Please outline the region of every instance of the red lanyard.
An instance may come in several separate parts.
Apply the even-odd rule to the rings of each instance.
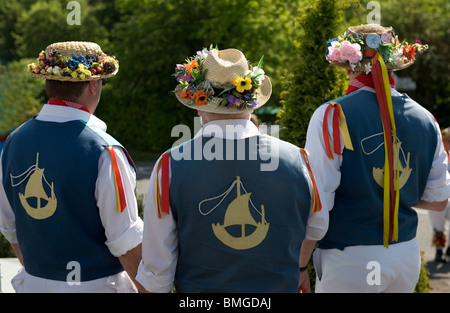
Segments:
[[[83,106],[83,105],[68,101],[51,99],[51,100],[48,101],[48,104],[52,105],[56,105],[69,107],[81,110],[86,112],[91,113],[88,109],[87,107]]]

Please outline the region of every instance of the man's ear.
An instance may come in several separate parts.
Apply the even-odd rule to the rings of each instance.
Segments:
[[[89,92],[93,95],[95,96],[98,92],[98,85],[97,87],[98,81],[92,80],[89,83]]]

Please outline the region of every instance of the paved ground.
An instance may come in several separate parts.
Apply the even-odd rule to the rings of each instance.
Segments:
[[[428,212],[423,210],[417,210],[419,218],[418,234],[417,235],[420,247],[425,253],[424,257],[427,267],[430,272],[430,282],[431,292],[444,293],[450,292],[450,263],[443,264],[434,262],[435,250],[433,246],[431,245],[433,233],[429,217]]]
[[[444,264],[438,264],[434,262],[434,255],[435,251],[431,244],[432,236],[432,228],[430,222],[429,217],[427,212],[419,209],[418,214],[419,218],[418,237],[420,247],[425,253],[425,261],[430,273],[430,285],[432,293],[445,293],[450,292],[450,263]],[[20,268],[20,263],[15,259],[0,259],[0,274],[1,278],[0,291],[5,293],[14,292],[10,284],[10,280]],[[138,173],[137,194],[146,194],[148,187],[148,180],[151,174],[154,163],[148,163],[146,164],[138,164]]]

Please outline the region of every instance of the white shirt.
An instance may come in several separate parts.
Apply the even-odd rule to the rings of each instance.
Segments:
[[[157,166],[155,166],[152,174],[150,180],[144,212],[144,223],[146,226],[144,230],[143,245],[143,258],[138,270],[137,280],[149,291],[165,293],[171,291],[173,287],[178,255],[178,241],[176,223],[171,213],[161,219],[158,219],[155,201],[155,190],[156,170]],[[258,129],[250,120],[220,120],[205,124],[195,137],[202,136],[209,136],[213,135],[219,138],[239,140],[261,134]],[[322,239],[328,228],[328,207],[323,207],[321,211],[316,213],[311,212],[307,223],[305,239],[316,240]],[[310,191],[312,194],[312,187],[307,169],[305,167],[304,172],[307,176],[309,184]],[[320,183],[316,181],[318,184],[319,194],[321,194],[321,187]]]
[[[142,219],[138,216],[137,207],[137,203],[134,191],[136,183],[136,174],[134,169],[129,163],[122,149],[114,147],[116,155],[117,161],[122,176],[127,204],[126,209],[121,213],[117,213],[116,208],[116,196],[113,175],[111,168],[111,158],[108,151],[104,151],[100,157],[98,167],[98,177],[96,183],[95,197],[107,240],[105,243],[113,255],[117,257],[121,256],[137,246],[142,242],[143,223]],[[72,108],[45,104],[36,119],[41,121],[45,121],[62,123],[80,119],[90,125],[94,125],[106,132],[106,124],[95,116],[87,112]],[[18,243],[16,232],[15,217],[12,209],[6,196],[2,183],[0,185],[0,230],[10,243]],[[2,182],[2,167],[0,165],[0,182]]]
[[[311,155],[311,164],[316,179],[322,182],[324,190],[323,202],[326,202],[326,207],[332,209],[334,205],[335,190],[339,187],[341,176],[340,168],[342,163],[343,157],[335,154],[332,160],[328,158],[324,142],[322,129],[324,113],[328,105],[324,104],[317,109],[310,120],[305,147]],[[431,169],[422,199],[429,202],[436,202],[443,201],[450,197],[450,176],[447,171],[447,157],[442,142],[441,134],[438,130],[437,135],[437,144]],[[332,136],[333,132],[332,127],[332,114],[328,115],[328,123],[329,127],[328,131],[331,135],[330,142],[332,142]],[[403,96],[391,87],[391,93],[393,97]],[[360,89],[376,93],[375,89],[368,87],[364,87]],[[344,148],[344,142],[341,135],[341,152]],[[436,129],[440,129],[437,124]]]

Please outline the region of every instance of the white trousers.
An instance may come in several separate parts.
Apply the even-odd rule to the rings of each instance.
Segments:
[[[413,292],[418,281],[420,270],[420,252],[418,243],[416,238],[409,241],[390,245],[386,249],[383,245],[361,246],[355,246],[347,247],[343,250],[335,249],[318,249],[314,252],[313,259],[316,272],[316,280],[315,293],[377,293],[381,292],[404,293],[409,293]]]
[[[23,267],[16,276],[11,281],[16,293],[136,293],[137,291],[128,274],[124,271],[115,275],[94,280],[83,282],[76,284],[66,282],[51,280],[33,276],[26,272]]]
[[[445,210],[441,212],[433,211],[428,211],[429,213],[430,220],[434,230],[443,232],[447,232],[448,230],[448,226],[447,222],[450,221],[450,202],[449,204]]]

